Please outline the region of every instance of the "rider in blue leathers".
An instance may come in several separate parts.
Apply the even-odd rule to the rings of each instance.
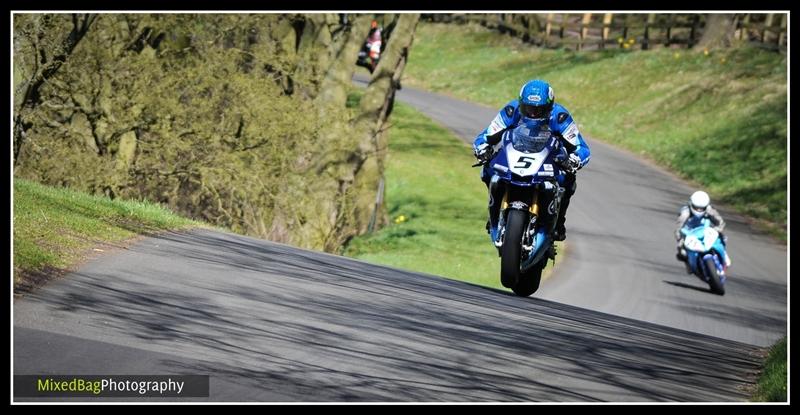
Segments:
[[[523,85],[518,98],[509,102],[497,115],[488,127],[478,135],[473,144],[474,155],[480,160],[490,159],[501,147],[501,137],[503,132],[513,128],[522,123],[548,123],[549,130],[563,138],[562,142],[569,153],[562,166],[566,173],[557,177],[559,182],[566,190],[561,204],[554,240],[564,240],[566,236],[565,215],[570,199],[576,188],[576,172],[588,163],[590,158],[590,150],[569,112],[559,104],[555,103],[553,88],[544,80],[531,80]],[[487,230],[494,236],[497,224],[496,219],[499,206],[497,195],[490,195],[490,221],[487,225]],[[488,163],[482,168],[481,179],[488,187],[494,173]]]

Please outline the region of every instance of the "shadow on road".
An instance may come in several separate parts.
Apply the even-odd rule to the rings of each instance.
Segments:
[[[751,384],[759,364],[757,347],[535,298],[520,298],[501,291],[238,236],[205,231],[184,234],[163,234],[131,248],[139,268],[115,275],[86,271],[72,275],[73,283],[61,290],[41,290],[30,301],[46,301],[53,313],[64,316],[81,316],[82,324],[94,325],[98,333],[126,336],[168,353],[189,356],[200,362],[189,367],[183,361],[165,361],[165,368],[222,378],[243,389],[228,388],[211,399],[258,401],[261,391],[300,401],[741,401],[748,397],[740,387]],[[676,286],[696,287],[665,281]]]
[[[706,293],[713,294],[713,293],[707,285],[703,287],[699,286],[692,285],[679,282],[669,281],[662,281],[670,285],[676,286],[678,287],[690,289]]]

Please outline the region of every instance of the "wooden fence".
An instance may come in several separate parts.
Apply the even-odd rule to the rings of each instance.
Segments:
[[[573,49],[577,50],[619,48],[632,48],[649,49],[661,47],[690,48],[697,44],[705,27],[706,14],[592,14],[552,14],[424,14],[422,18],[429,21],[462,23],[475,22],[492,29],[518,37],[524,40],[544,47]],[[787,14],[738,14],[736,20],[734,39],[751,42],[764,47],[785,51],[787,43]]]

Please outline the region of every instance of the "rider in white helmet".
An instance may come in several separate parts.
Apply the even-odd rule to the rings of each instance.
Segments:
[[[693,220],[699,221],[704,218],[710,219],[714,229],[718,232],[724,244],[727,242],[727,238],[722,234],[725,226],[725,222],[717,210],[711,206],[709,195],[703,191],[696,191],[691,196],[688,204],[681,207],[677,222],[677,228],[675,232],[675,236],[677,241],[677,253],[676,258],[680,261],[686,261],[687,257],[686,252],[683,246],[684,236],[681,231],[688,221]],[[726,252],[726,266],[730,266],[730,259]],[[687,272],[690,272],[688,262],[687,265]]]

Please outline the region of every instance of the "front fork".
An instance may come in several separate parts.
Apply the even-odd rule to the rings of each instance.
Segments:
[[[537,231],[537,223],[540,216],[541,206],[547,203],[547,215],[550,219],[546,231],[548,237],[552,238],[557,223],[560,210],[560,203],[565,192],[565,189],[556,183],[552,184],[548,183],[543,190],[539,189],[534,191],[530,203],[526,204],[530,219],[526,229],[522,237],[522,247],[524,256],[529,255],[535,247],[534,242]],[[509,209],[519,209],[523,207],[513,202],[509,203],[509,193],[508,188],[503,193],[503,198],[498,209],[497,235],[493,235],[493,240],[495,245],[498,249],[498,255],[504,242],[505,230],[505,223],[508,215]],[[496,181],[493,180],[490,186],[490,198],[496,188]],[[552,197],[539,197],[544,192],[552,192]],[[552,259],[555,256],[554,247],[549,254]],[[490,215],[492,206],[490,199]]]
[[[725,260],[720,253],[710,252],[702,256],[698,255],[702,262],[701,266],[705,277],[707,281],[709,277],[707,274],[706,265],[706,259],[711,258],[714,260],[716,271],[722,282],[724,282],[726,275],[727,268],[725,264]]]

